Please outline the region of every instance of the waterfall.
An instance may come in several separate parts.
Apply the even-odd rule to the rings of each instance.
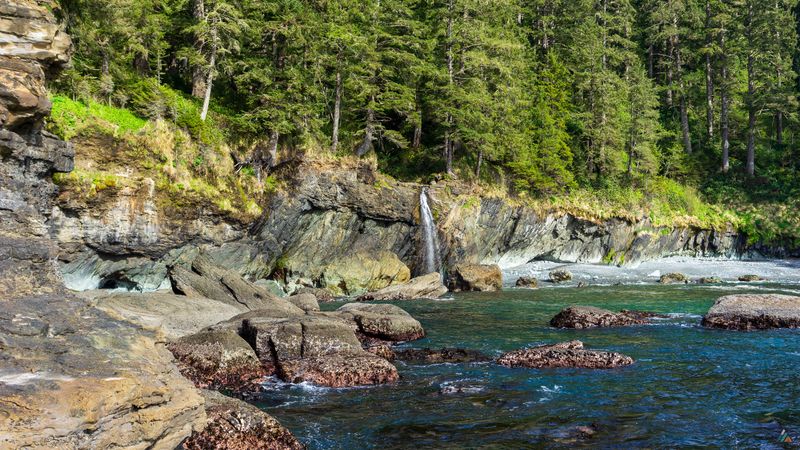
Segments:
[[[422,232],[422,246],[421,250],[422,274],[426,274],[441,271],[441,261],[438,235],[433,216],[428,203],[428,199],[427,188],[423,188],[420,194],[420,212]]]

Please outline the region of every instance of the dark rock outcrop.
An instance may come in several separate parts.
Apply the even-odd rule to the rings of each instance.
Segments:
[[[689,282],[689,277],[684,274],[680,273],[670,273],[662,275],[659,279],[659,284],[685,284]]]
[[[202,391],[202,395],[205,401],[205,409],[208,419],[204,430],[193,433],[180,447],[185,450],[301,450],[305,447],[284,427],[275,419],[256,407],[239,400],[227,397],[217,392],[211,391]]]
[[[538,280],[533,277],[524,276],[517,279],[515,283],[515,287],[534,289],[538,287]]]
[[[447,363],[462,363],[483,362],[492,360],[489,356],[474,350],[455,348],[447,348],[435,349],[426,348],[422,349],[412,349],[398,350],[394,351],[394,359],[414,363],[434,364]]]
[[[498,291],[502,289],[502,273],[500,267],[496,265],[464,264],[460,264],[453,267],[449,276],[448,285],[450,290],[455,292],[468,291]]]
[[[722,283],[722,280],[718,277],[712,276],[710,277],[702,277],[696,280],[696,283],[701,284],[718,284]]]
[[[550,281],[557,284],[573,280],[573,276],[570,271],[561,269],[551,271],[548,275]]]
[[[506,367],[543,368],[575,368],[606,369],[619,367],[633,364],[634,360],[627,356],[619,353],[589,350],[584,349],[582,341],[571,341],[563,343],[542,346],[505,353],[497,360],[498,364]]]
[[[631,311],[622,311],[618,313],[609,310],[588,306],[572,306],[563,310],[550,320],[550,326],[558,328],[567,328],[582,329],[600,327],[616,327],[646,324],[650,322],[650,318],[657,316],[656,314],[643,312]]]
[[[705,327],[735,330],[759,330],[777,328],[800,328],[800,297],[794,296],[770,294],[759,295],[753,294],[745,294],[743,295],[732,295],[719,298],[704,317],[702,323]]]
[[[375,292],[368,293],[358,297],[357,301],[392,301],[422,299],[435,299],[440,297],[448,292],[447,288],[442,284],[441,275],[436,272],[414,278],[405,283],[387,287]]]

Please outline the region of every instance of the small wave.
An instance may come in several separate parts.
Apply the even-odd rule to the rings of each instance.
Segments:
[[[558,385],[554,385],[552,388],[547,386],[542,385],[538,390],[541,392],[546,393],[559,393],[563,390],[563,386]]]

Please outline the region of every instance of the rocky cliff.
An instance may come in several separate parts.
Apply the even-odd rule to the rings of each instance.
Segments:
[[[174,208],[152,207],[152,189],[110,192],[105,200],[89,205],[76,196],[62,192],[54,209],[52,232],[61,245],[62,268],[69,287],[79,289],[118,287],[149,290],[167,286],[167,266],[180,264],[203,248],[219,263],[251,279],[273,277],[291,291],[301,286],[323,286],[338,295],[357,295],[405,280],[421,272],[419,198],[422,186],[386,178],[365,161],[308,161],[282,167],[276,174],[282,186],[271,198],[260,220],[247,224],[215,214],[182,217]],[[634,223],[618,219],[598,222],[555,211],[540,211],[532,207],[499,198],[482,196],[471,186],[450,182],[431,185],[429,195],[437,226],[445,270],[459,263],[484,263],[510,267],[538,259],[558,261],[634,265],[647,260],[670,255],[739,257],[748,253],[745,237],[733,231],[655,227],[645,219]]]
[[[66,292],[55,259],[59,249],[47,232],[55,188],[51,174],[73,169],[73,147],[41,130],[50,106],[44,83],[46,74],[58,70],[69,58],[70,40],[60,29],[51,11],[54,5],[46,1],[8,0],[0,2],[0,350],[0,448],[173,448],[193,431],[206,425],[202,398],[196,389],[180,375],[160,335],[117,320]]]

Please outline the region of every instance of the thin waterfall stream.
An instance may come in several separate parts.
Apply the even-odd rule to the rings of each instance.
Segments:
[[[422,254],[423,272],[426,273],[441,272],[441,262],[440,249],[437,230],[432,212],[429,205],[427,188],[422,188],[420,195],[420,210],[422,238]]]

